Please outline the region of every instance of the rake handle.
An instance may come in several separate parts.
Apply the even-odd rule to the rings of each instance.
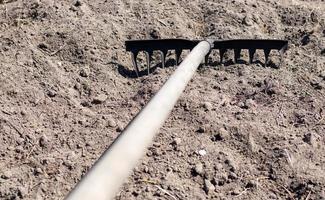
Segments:
[[[171,111],[191,78],[202,61],[209,52],[213,46],[213,41],[202,41],[196,45],[194,49],[188,55],[162,87],[149,102],[128,125],[115,141],[113,142],[65,199],[68,200],[88,200],[92,199],[101,200],[106,200],[113,199],[126,178],[130,175],[133,169],[144,154],[147,148],[152,142],[159,129],[168,117]]]

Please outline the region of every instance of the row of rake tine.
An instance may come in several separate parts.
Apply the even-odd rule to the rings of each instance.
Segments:
[[[197,40],[171,39],[161,39],[159,40],[130,40],[125,42],[126,50],[131,52],[131,57],[134,69],[138,78],[140,73],[139,68],[137,62],[137,57],[140,52],[144,52],[146,57],[147,69],[148,76],[150,72],[150,67],[151,59],[153,55],[154,51],[160,52],[162,68],[165,68],[166,58],[167,54],[169,50],[175,50],[175,62],[178,66],[180,59],[183,50],[191,50],[201,41]],[[278,50],[280,53],[280,61],[279,65],[281,64],[283,55],[287,49],[288,45],[288,41],[282,40],[226,40],[220,41],[214,41],[211,50],[215,49],[219,50],[220,59],[220,63],[223,63],[224,56],[228,49],[234,49],[234,59],[235,63],[238,63],[243,49],[248,49],[249,57],[249,64],[253,63],[254,56],[257,49],[261,49],[264,51],[265,63],[265,67],[269,60],[269,56],[272,49]],[[209,56],[211,51],[205,56],[205,63],[207,66]]]

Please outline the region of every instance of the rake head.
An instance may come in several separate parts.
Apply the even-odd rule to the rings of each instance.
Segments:
[[[150,74],[150,64],[152,55],[154,51],[159,51],[161,55],[162,65],[163,69],[165,66],[165,61],[167,54],[168,50],[174,50],[176,55],[175,56],[176,65],[180,64],[179,63],[179,59],[181,55],[183,50],[191,50],[201,41],[199,40],[173,39],[160,39],[156,40],[130,40],[125,42],[126,47],[126,51],[130,51],[132,57],[133,67],[138,77],[139,75],[139,68],[137,62],[137,57],[140,52],[144,52],[146,56],[147,64],[147,73]],[[234,50],[234,60],[236,63],[240,60],[241,50],[247,49],[249,53],[249,63],[252,63],[256,50],[263,50],[265,58],[265,66],[268,62],[271,50],[275,50],[279,51],[280,55],[280,64],[281,64],[284,52],[288,49],[288,41],[284,40],[272,40],[250,39],[237,39],[235,40],[230,40],[214,41],[212,49],[216,49],[219,50],[220,58],[220,64],[222,64],[224,56],[227,50],[231,49]],[[208,63],[209,52],[205,59],[205,63]]]

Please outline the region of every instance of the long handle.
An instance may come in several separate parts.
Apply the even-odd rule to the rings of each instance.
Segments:
[[[113,143],[109,147],[65,199],[68,200],[106,200],[113,199],[126,178],[130,175],[133,169],[144,154],[147,148],[151,143],[158,130],[163,124],[168,117],[175,104],[189,81],[200,64],[211,48],[213,43],[209,41],[202,41],[195,47],[178,67],[177,69],[162,87],[143,109],[137,115],[128,125],[125,129]]]

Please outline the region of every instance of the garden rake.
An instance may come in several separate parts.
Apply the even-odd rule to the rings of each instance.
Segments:
[[[176,65],[179,65],[179,60],[183,50],[191,50],[201,41],[197,40],[175,39],[158,39],[156,40],[130,40],[125,42],[126,50],[131,52],[133,66],[137,76],[139,76],[139,68],[137,62],[137,57],[140,52],[144,52],[146,56],[147,64],[147,74],[151,73],[150,72],[150,68],[151,58],[154,51],[159,51],[161,55],[162,67],[165,67],[167,52],[174,49],[176,55],[175,56]],[[241,51],[245,49],[249,51],[249,63],[252,63],[256,50],[263,50],[265,58],[264,67],[268,63],[271,50],[278,50],[280,54],[280,62],[278,68],[282,61],[283,55],[288,46],[288,41],[282,40],[272,40],[250,39],[237,39],[235,40],[213,40],[213,46],[211,50],[216,49],[219,50],[220,58],[220,64],[222,64],[225,53],[230,49],[234,50],[234,60],[236,63],[240,60]],[[205,63],[208,64],[208,60],[210,52],[205,56]]]

